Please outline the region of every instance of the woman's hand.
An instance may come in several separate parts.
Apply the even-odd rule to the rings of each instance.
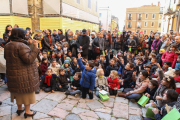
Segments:
[[[158,114],[159,112],[160,111],[156,108],[155,107],[152,111],[155,113],[153,114]]]
[[[59,84],[59,88],[62,88],[61,84],[60,86]]]

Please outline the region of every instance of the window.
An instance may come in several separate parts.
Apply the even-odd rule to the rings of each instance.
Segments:
[[[147,27],[147,22],[145,22],[144,26]]]
[[[80,0],[76,0],[78,1],[76,2],[80,4]]]
[[[137,24],[137,28],[141,28],[141,22],[138,22]]]
[[[88,0],[88,8],[91,8],[91,0]]]
[[[103,16],[102,15],[102,13],[99,13],[99,17]]]
[[[144,30],[144,31],[145,36],[147,31],[145,30]]]
[[[147,19],[148,18],[148,14],[145,14],[145,18]]]
[[[159,23],[159,28],[161,28],[161,23]]]
[[[174,0],[174,5],[176,2],[176,0]]]
[[[131,22],[128,22],[128,26],[126,27],[131,28]]]
[[[142,14],[138,14],[138,20],[141,20]]]
[[[155,14],[152,14],[152,18],[154,19],[155,18]]]
[[[153,23],[152,21],[151,26],[154,27],[154,22]]]
[[[128,14],[128,20],[132,20],[132,14]]]

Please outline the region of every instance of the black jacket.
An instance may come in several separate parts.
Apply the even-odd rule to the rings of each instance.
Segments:
[[[149,89],[151,88],[147,88],[145,92],[146,93],[150,94],[150,98],[148,99],[153,100],[154,100],[153,97],[157,89],[157,87],[151,90]]]
[[[80,45],[81,47],[82,45],[82,51],[83,49],[82,55],[84,56],[88,55],[88,51],[90,40],[89,36],[85,35],[86,36],[82,36],[78,37],[77,42],[76,41],[78,49]]]
[[[132,81],[132,75],[134,71],[132,70],[124,70],[124,72],[122,78],[123,80],[124,78],[124,83],[125,85],[129,85]]]
[[[117,41],[117,39],[115,39],[114,42],[114,49],[117,50],[122,50],[123,45],[123,41]]]
[[[158,64],[162,65],[162,59],[161,61],[162,54],[158,54],[156,57],[157,59],[157,63],[160,63]]]
[[[111,71],[111,70],[115,70],[118,71],[118,69],[117,65],[111,66],[109,63],[109,59],[107,55],[105,56],[106,58],[106,67],[105,76],[109,76]]]
[[[52,90],[55,90],[56,88],[56,80],[57,76],[54,74],[52,74],[50,85],[50,86],[47,85],[47,83],[44,83],[45,79],[45,77],[48,75],[45,74],[42,78],[41,82],[40,83],[40,88],[44,87],[48,88],[47,87],[51,87]]]
[[[43,38],[42,43],[42,48],[44,49],[48,49],[46,50],[50,49],[49,39],[47,35],[46,34]],[[53,44],[54,46],[55,42],[54,37],[51,35],[51,44]]]
[[[69,70],[67,74],[66,72],[65,75],[59,75],[57,79],[57,83],[58,87],[59,85],[63,86],[68,85],[68,83],[72,82],[71,81],[66,80],[69,79],[71,74]]]
[[[74,71],[77,67],[77,63],[75,66],[73,63],[73,62],[69,63],[71,64],[71,67]]]
[[[60,42],[61,41],[66,38],[65,37],[63,34],[63,33],[59,34],[58,34],[60,38]]]
[[[52,34],[52,35],[54,38],[55,42],[59,42],[60,41],[60,37],[56,34]]]
[[[71,86],[78,88],[75,90],[80,90],[81,86],[80,83],[80,79],[78,80],[73,80]]]
[[[156,70],[158,67],[156,64],[151,64],[151,70],[150,71],[151,75],[154,74],[155,74]]]

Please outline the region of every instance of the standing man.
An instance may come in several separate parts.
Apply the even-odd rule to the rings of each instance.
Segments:
[[[55,29],[54,28],[52,36],[54,37],[55,43],[60,41],[60,38],[58,34],[57,36],[57,33]]]
[[[175,39],[175,43],[177,46],[178,50],[180,50],[180,36],[176,36]]]
[[[44,35],[42,42],[42,47],[44,51],[44,49],[49,50],[50,49],[50,45],[54,45],[55,43],[54,37],[51,35],[51,30],[49,29],[48,28],[45,36]]]
[[[79,36],[77,40],[77,47],[82,50],[82,54],[81,52],[82,56],[83,57],[88,60],[88,51],[90,40],[91,39],[87,36],[86,29],[83,29],[82,32],[82,36]]]

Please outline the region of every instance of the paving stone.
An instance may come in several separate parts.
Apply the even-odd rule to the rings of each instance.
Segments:
[[[16,99],[14,99],[14,104],[12,101],[11,103],[11,98],[8,98],[3,101],[2,102],[7,104],[10,105],[16,106],[17,104],[16,103]]]
[[[73,113],[77,114],[82,113],[90,110],[79,108],[75,107],[72,109],[72,113]]]
[[[127,120],[125,119],[116,119],[119,120]],[[130,118],[129,120],[131,120]]]
[[[67,118],[65,117],[70,113],[68,112],[67,111],[56,107],[57,108],[55,108],[48,113],[48,115],[58,117],[63,119]]]
[[[85,103],[89,106],[87,107],[90,107],[91,110],[95,110],[95,109],[104,107],[99,101],[95,100],[93,101],[92,101]]]
[[[128,104],[128,99],[121,97],[116,97],[115,100],[115,102],[124,103],[124,104]]]
[[[145,117],[146,117],[146,114],[147,108],[142,108],[142,116]]]
[[[142,110],[139,108],[129,107],[129,114],[132,115],[142,115]]]
[[[81,115],[88,117],[92,117],[98,119],[99,118],[97,114],[95,112],[91,111],[88,111],[78,114]]]
[[[102,101],[101,104],[102,102],[104,106],[108,107],[113,108],[114,102],[114,98],[110,97],[108,101]]]
[[[56,93],[52,93],[45,97],[47,99],[57,101],[58,103],[62,101],[62,100],[66,98],[66,95],[62,92],[54,92]]]
[[[137,115],[129,115],[129,120],[143,120],[141,116]]]
[[[39,101],[51,93],[44,92],[43,89],[42,91],[41,89],[39,94],[35,94],[36,98],[36,101]]]
[[[45,118],[42,120],[55,120],[52,118]],[[61,120],[62,120],[62,119],[61,118]]]
[[[61,102],[64,103],[66,103],[71,104],[75,106],[77,105],[78,101],[79,100],[71,99],[65,99]]]
[[[114,103],[113,114],[114,118],[115,117],[121,118],[128,119],[128,112],[129,114],[128,109],[128,105],[123,103]]]
[[[3,101],[10,97],[10,93],[11,92],[7,91],[1,94],[0,95],[0,101]]]
[[[142,108],[136,103],[132,103],[134,102],[129,101],[129,107]]]
[[[33,119],[40,119],[49,118],[51,116],[47,116],[49,115],[43,113],[37,112],[36,115],[34,115]]]
[[[91,109],[85,104],[87,103],[78,103],[77,107],[80,108],[87,109]]]
[[[0,86],[1,86],[5,84],[4,81],[2,82],[0,82]]]
[[[57,107],[65,110],[69,110],[69,111],[73,109],[74,105],[66,103],[61,103],[57,105]]]
[[[11,115],[5,115],[7,116],[0,117],[0,120],[11,120]]]
[[[99,112],[111,114],[112,110],[112,109],[108,107],[104,107],[104,108],[95,109],[94,111]]]
[[[111,120],[116,120],[116,118],[115,117],[111,117]]]
[[[0,87],[0,94],[5,93],[3,92],[8,92],[8,89],[3,87]]]
[[[5,116],[11,114],[11,106],[3,106],[5,107],[0,107],[0,116]]]
[[[79,103],[86,103],[86,99],[81,99],[80,98]]]
[[[62,120],[64,119],[58,118],[54,118],[54,120]]]
[[[106,120],[111,120],[111,115],[109,114],[99,112],[95,112],[101,119]]]
[[[79,116],[74,114],[69,114],[71,115],[66,116],[65,120],[81,120]]]
[[[96,118],[84,116],[85,115],[79,115],[82,120],[98,120]]]
[[[45,99],[42,99],[41,101],[34,105],[31,109],[37,111],[44,113],[46,113],[46,114],[54,108],[58,103],[58,102]]]
[[[80,100],[80,97],[75,98],[77,97],[70,95],[69,94],[67,98],[69,99]]]

